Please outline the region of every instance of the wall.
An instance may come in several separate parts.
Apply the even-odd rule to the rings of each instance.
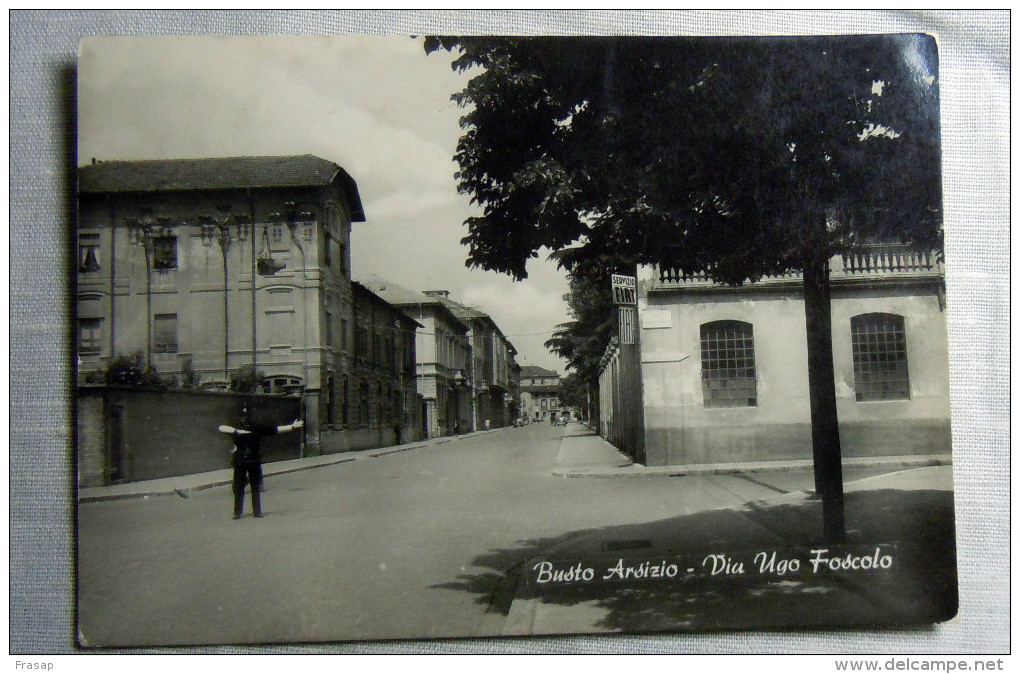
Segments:
[[[391,446],[397,444],[395,430],[391,427],[365,427],[361,428],[342,430],[323,430],[320,434],[320,445],[322,454],[329,454]],[[417,435],[413,429],[401,429],[401,442],[411,442]]]
[[[233,394],[175,390],[151,391],[102,387],[79,387],[78,392],[78,457],[80,486],[92,486],[109,481],[111,448],[107,431],[103,429],[102,453],[96,451],[98,427],[108,427],[107,421],[114,407],[123,408],[123,481],[128,482],[168,477],[230,468],[231,437],[216,431],[220,424],[237,424],[241,405],[244,400],[253,400],[253,420],[257,423],[276,425],[288,424],[300,416],[300,398],[275,396],[241,396]],[[269,462],[300,457],[303,433],[299,431],[263,438],[261,445],[263,460]],[[97,423],[97,416],[103,419],[103,424]]]
[[[77,401],[77,449],[78,486],[82,488],[105,485],[110,473],[105,447],[106,436],[103,398],[97,395],[80,395]]]
[[[796,459],[812,459],[808,392],[805,318],[799,290],[649,293],[641,316],[642,364],[647,465],[665,465]],[[893,454],[923,454],[946,453],[950,450],[947,345],[944,314],[939,310],[937,292],[931,288],[914,286],[879,289],[833,289],[832,321],[841,443],[845,457]],[[905,316],[911,400],[861,403],[855,400],[849,317],[875,311],[897,313]],[[730,318],[753,324],[757,389],[757,407],[705,409],[701,384],[700,327],[703,323]]]
[[[599,420],[599,434],[639,463],[644,462],[644,429],[642,419],[640,368],[638,361],[639,353],[638,346],[633,344],[609,345],[602,362],[602,367],[599,377],[599,406],[601,413]]]

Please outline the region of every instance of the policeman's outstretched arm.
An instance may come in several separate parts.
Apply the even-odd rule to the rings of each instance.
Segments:
[[[304,423],[301,419],[297,419],[288,425],[282,425],[277,427],[277,432],[282,433],[289,432],[297,429],[303,427]]]

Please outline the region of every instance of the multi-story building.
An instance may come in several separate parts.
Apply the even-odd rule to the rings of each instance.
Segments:
[[[470,371],[472,410],[472,429],[477,430],[510,425],[517,417],[516,393],[513,384],[512,373],[516,365],[516,350],[490,316],[483,312],[451,300],[447,290],[424,291],[426,295],[436,298],[464,323],[468,326],[468,336],[472,349],[472,364]]]
[[[375,275],[367,275],[358,282],[423,326],[416,336],[416,361],[417,392],[422,397],[420,416],[424,437],[437,437],[466,432],[472,428],[472,409],[470,372],[472,357],[471,343],[468,336],[469,327],[452,312],[439,298],[406,288]]]
[[[535,421],[548,420],[559,413],[559,387],[560,377],[558,373],[537,366],[523,365],[520,371],[521,415],[530,420]]]
[[[326,415],[322,420],[320,435],[323,452],[335,452],[411,441],[421,437],[420,408],[417,398],[415,363],[415,336],[421,324],[355,281],[352,285],[353,297],[353,314],[351,327],[342,318],[339,324],[339,347],[349,364],[346,370],[338,374],[330,373],[324,386]]]
[[[516,353],[514,358],[511,362],[509,368],[509,376],[508,386],[509,404],[508,415],[511,420],[517,421],[523,417],[521,401],[521,373],[522,367],[516,360]]]
[[[629,417],[642,425],[637,443],[647,465],[666,465],[802,459],[812,458],[805,318],[801,277],[794,273],[736,287],[718,285],[699,275],[687,276],[675,270],[646,268],[639,283],[640,413]],[[950,453],[948,362],[943,272],[934,256],[897,245],[875,245],[858,255],[835,256],[830,262],[831,324],[840,440],[844,457]],[[604,396],[613,396],[614,354],[608,353],[602,386]],[[605,433],[613,405],[604,400],[601,422]]]
[[[245,365],[265,374],[265,393],[300,393],[306,426],[306,453],[319,453],[321,431],[329,450],[343,446],[334,435],[350,417],[350,405],[364,406],[360,396],[363,365],[352,349],[358,316],[350,275],[350,235],[352,223],[366,221],[356,183],[340,166],[315,156],[300,156],[97,162],[80,168],[77,273],[78,365],[83,380],[103,370],[115,355],[137,353],[164,377],[197,380],[204,389],[225,390],[232,375]],[[372,376],[370,409],[395,409],[394,388],[401,388],[403,405],[410,391],[398,384],[404,370],[384,367],[385,376]],[[414,324],[391,307],[383,311],[388,330],[411,330]],[[374,412],[366,423],[388,424],[388,415]],[[369,328],[373,336],[383,332],[374,317]],[[359,306],[382,306],[365,297]],[[411,347],[402,341],[405,359]]]

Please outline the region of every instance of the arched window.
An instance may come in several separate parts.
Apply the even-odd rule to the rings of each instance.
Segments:
[[[851,331],[856,401],[909,400],[909,383],[904,320],[901,315],[882,313],[870,313],[851,317]]]
[[[303,384],[301,379],[293,376],[271,376],[266,379],[264,386],[267,393],[274,394],[294,395],[300,393]]]
[[[716,321],[701,325],[701,344],[702,384],[705,408],[736,407],[757,407],[756,376],[752,324],[738,321]]]

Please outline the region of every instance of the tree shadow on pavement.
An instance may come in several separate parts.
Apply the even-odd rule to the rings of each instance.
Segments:
[[[527,540],[514,547],[491,550],[472,560],[479,572],[463,574],[454,582],[437,586],[471,593],[490,610],[508,614],[514,601],[531,601],[552,609],[586,604],[586,614],[599,616],[590,622],[591,632],[641,632],[731,629],[763,629],[903,626],[929,624],[950,619],[958,608],[953,499],[951,491],[881,489],[846,494],[846,546],[829,546],[821,540],[821,503],[812,497],[751,504],[739,508],[711,511],[639,524],[581,530],[553,538]],[[684,566],[699,566],[708,555],[724,554],[733,559],[752,559],[757,551],[777,551],[779,558],[796,556],[803,560],[799,573],[761,573],[759,567],[746,563],[742,574],[681,573],[672,579],[600,581],[601,574],[619,559],[635,564],[684,560]],[[808,562],[813,550],[832,549],[830,554],[873,551],[879,546],[895,560],[888,569],[829,572],[823,565],[817,573]],[[529,578],[529,570],[538,560],[558,560],[565,566],[579,562],[598,570],[595,582],[555,583],[540,587]],[[554,623],[543,623],[542,634],[559,632]]]

